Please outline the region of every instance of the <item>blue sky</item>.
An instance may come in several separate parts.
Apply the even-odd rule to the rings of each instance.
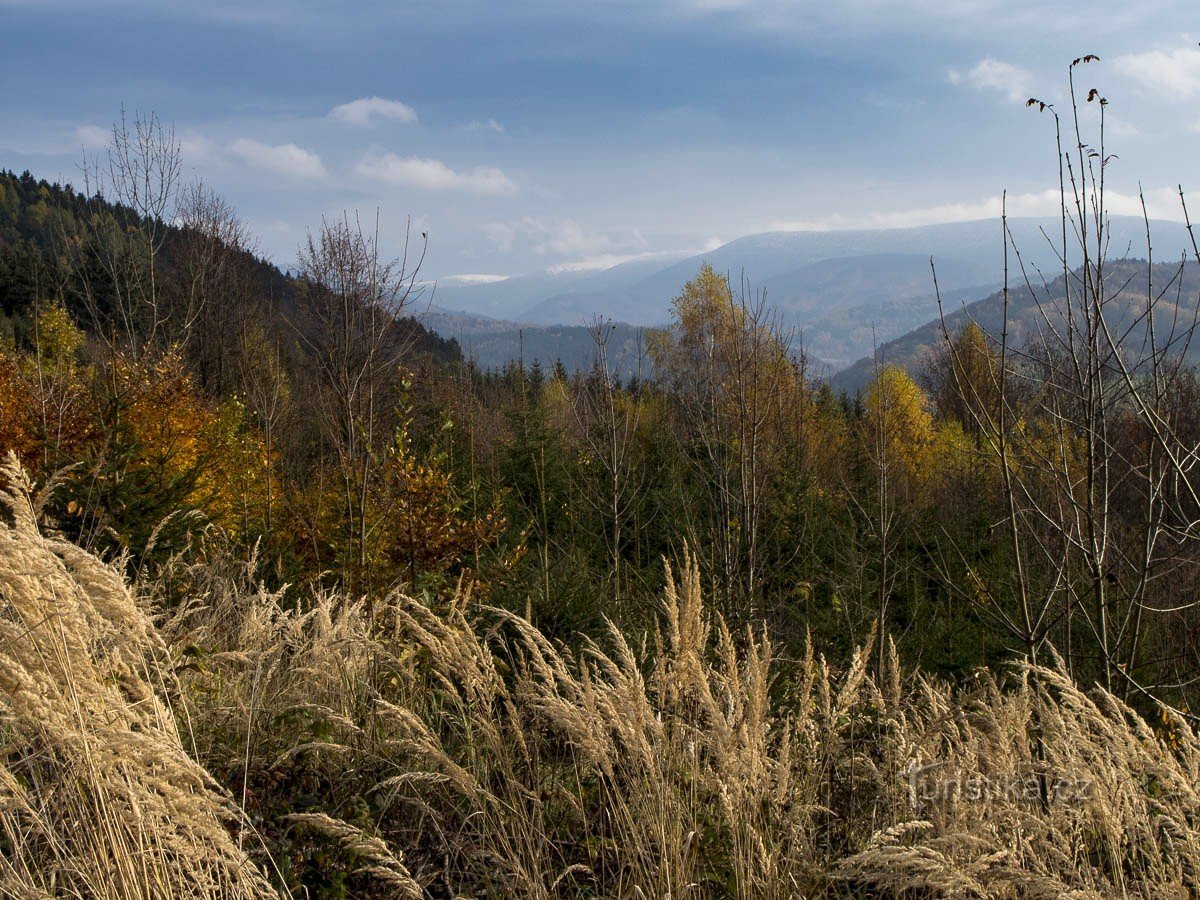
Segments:
[[[77,182],[81,152],[97,150],[120,109],[155,113],[175,125],[189,175],[212,185],[238,210],[268,256],[286,267],[308,229],[347,210],[381,211],[383,246],[398,249],[406,218],[429,234],[428,277],[501,276],[554,267],[597,267],[640,255],[692,251],[763,230],[920,224],[995,215],[1004,188],[1014,213],[1051,213],[1056,172],[1051,122],[1022,104],[1030,94],[1061,102],[1069,59],[1087,52],[1103,57],[1080,78],[1109,97],[1114,211],[1133,211],[1139,180],[1156,215],[1178,219],[1175,185],[1200,191],[1200,22],[1194,2],[931,0],[680,0],[361,2],[188,2],[165,0],[0,0],[0,78],[6,86],[0,120],[0,167]]]

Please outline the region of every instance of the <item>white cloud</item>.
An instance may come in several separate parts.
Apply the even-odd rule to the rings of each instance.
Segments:
[[[178,145],[183,163],[190,166],[200,163],[211,162],[219,158],[221,154],[221,148],[210,139],[192,130],[188,130],[177,136]],[[93,151],[106,149],[112,141],[112,129],[93,125],[84,125],[76,128],[73,134],[74,139],[86,149]]]
[[[604,270],[633,261],[655,259],[675,259],[712,251],[726,242],[717,237],[710,237],[699,244],[681,249],[650,249],[650,242],[636,229],[608,233],[587,229],[573,219],[525,216],[519,219],[493,222],[481,226],[484,233],[500,253],[508,253],[518,250],[561,260],[548,265],[544,271],[556,274]]]
[[[1033,94],[1033,74],[1027,70],[993,58],[985,58],[967,72],[951,69],[948,73],[948,79],[952,84],[969,86],[978,90],[992,90],[1002,92],[1011,102],[1024,102]]]
[[[313,179],[325,177],[326,171],[319,156],[294,144],[269,145],[253,139],[238,139],[231,144],[230,149],[234,154],[255,168],[294,178]]]
[[[552,273],[579,272],[609,269],[624,263],[642,260],[657,259],[667,260],[684,258],[714,251],[727,243],[719,238],[713,237],[704,241],[702,245],[689,247],[679,250],[665,250],[619,253],[604,253],[550,266],[546,270]]]
[[[94,125],[82,125],[75,129],[74,135],[76,139],[85,149],[92,150],[105,149],[108,145],[112,136],[112,130]]]
[[[442,277],[439,282],[445,284],[470,285],[479,285],[497,283],[508,280],[510,276],[506,275],[465,273]]]
[[[624,255],[645,251],[645,242],[636,230],[620,237],[586,230],[571,218],[542,218],[526,216],[515,220],[488,223],[482,226],[483,231],[501,252],[510,252],[519,241],[528,246],[539,256],[599,257],[617,254]]]
[[[902,228],[987,219],[998,219],[1004,209],[1003,198],[998,195],[975,201],[944,204],[931,207],[850,215],[835,213],[828,216],[799,221],[777,221],[770,224],[769,229],[781,231],[824,231],[844,229]],[[1007,215],[1011,217],[1057,217],[1061,212],[1059,191],[1054,187],[1043,191],[1007,195]],[[1171,187],[1146,190],[1147,211],[1152,218],[1180,221],[1182,217],[1177,193]],[[1105,190],[1105,206],[1108,214],[1142,216],[1141,201],[1137,195],[1120,192],[1110,188]]]
[[[574,220],[562,219],[547,222],[528,218],[522,221],[529,227],[529,231],[541,236],[533,250],[538,254],[569,255],[593,253],[617,246],[618,242],[608,235],[588,233]]]
[[[219,155],[219,149],[215,143],[202,135],[190,131],[183,134],[179,139],[180,152],[185,163],[193,164],[212,160]]]
[[[609,233],[586,229],[573,219],[525,216],[519,219],[487,223],[480,228],[500,253],[509,253],[518,248],[539,256],[564,259],[546,267],[546,271],[555,274],[603,270],[636,260],[679,258],[713,250],[726,243],[718,237],[710,237],[699,245],[683,249],[651,250],[647,240],[638,229]]]
[[[461,191],[483,195],[504,195],[516,193],[517,185],[496,167],[477,167],[469,171],[455,171],[440,160],[415,157],[401,157],[388,153],[366,155],[355,169],[360,175],[393,184],[437,191]]]
[[[1159,50],[1120,56],[1113,61],[1117,71],[1133,80],[1147,90],[1159,93],[1170,99],[1188,99],[1200,95],[1200,48],[1194,46],[1170,51]]]
[[[483,121],[475,121],[470,123],[466,126],[468,130],[475,131],[492,131],[499,134],[505,133],[505,127],[493,118]]]
[[[410,106],[400,101],[375,96],[366,98],[359,98],[336,107],[330,111],[329,116],[337,120],[360,126],[369,125],[375,119],[389,119],[405,124],[417,124],[418,118],[416,111]]]
[[[606,270],[625,263],[639,260],[657,258],[671,258],[681,255],[668,251],[649,252],[618,254],[602,254],[564,263],[548,266],[547,271],[554,274]]]

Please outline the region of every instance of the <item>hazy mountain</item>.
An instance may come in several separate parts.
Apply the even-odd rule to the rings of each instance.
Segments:
[[[911,228],[809,232],[774,232],[744,237],[702,254],[679,259],[660,257],[636,260],[603,271],[540,273],[484,285],[453,285],[438,289],[437,302],[441,307],[534,325],[584,325],[596,314],[639,326],[658,326],[668,322],[670,301],[706,261],[738,283],[744,274],[751,291],[765,290],[767,303],[779,311],[784,323],[803,332],[805,349],[839,369],[871,353],[873,347],[899,337],[937,314],[929,258],[935,259],[943,300],[953,305],[983,296],[1001,285],[1003,268],[1003,247],[1000,221],[994,219]],[[1055,272],[1061,268],[1047,235],[1060,234],[1061,225],[1054,219],[1009,219],[1009,227],[1030,277],[1037,280],[1036,270]],[[1144,253],[1144,223],[1137,217],[1113,217],[1109,253],[1113,258]],[[1178,255],[1189,245],[1183,226],[1158,221],[1153,224],[1156,257],[1163,259]],[[1013,280],[1020,280],[1015,254],[1010,259]]]
[[[585,325],[533,325],[495,319],[433,307],[417,316],[424,326],[444,339],[457,341],[463,356],[483,369],[498,369],[515,360],[522,359],[529,365],[537,363],[548,369],[560,361],[569,372],[589,370],[595,362],[597,350],[592,328]],[[649,375],[650,365],[644,354],[643,328],[617,322],[609,325],[612,331],[607,344],[610,367],[623,377]]]
[[[449,282],[438,283],[434,296],[435,306],[488,317],[512,321],[533,321],[529,313],[542,302],[559,295],[590,295],[622,290],[669,265],[684,254],[677,254],[630,261],[607,269],[575,271],[543,271],[511,277],[501,281],[478,284]],[[576,310],[571,313],[576,319],[565,324],[580,324],[600,309],[581,299]]]
[[[1109,262],[1106,279],[1113,289],[1107,315],[1114,335],[1126,335],[1128,346],[1140,349],[1145,331],[1143,316],[1146,306],[1145,261],[1122,260]],[[1037,298],[1023,285],[1010,289],[1008,317],[1009,343],[1019,351],[1040,332],[1044,315],[1060,330],[1065,307],[1062,275],[1046,286],[1037,285]],[[897,365],[917,375],[942,340],[941,322],[934,319],[877,348],[880,363]],[[1197,297],[1200,292],[1200,266],[1190,262],[1185,268],[1183,277],[1158,304],[1156,311],[1158,339],[1165,340],[1173,319],[1183,328],[1194,320]],[[997,292],[964,306],[947,307],[946,327],[952,334],[972,319],[989,334],[999,337],[1002,327],[1003,294]],[[873,376],[875,364],[869,355],[831,379],[835,389],[853,393],[865,386]],[[1178,271],[1178,263],[1155,264],[1154,279],[1156,293],[1169,284]],[[1195,342],[1187,348],[1194,362],[1200,362],[1200,342]]]

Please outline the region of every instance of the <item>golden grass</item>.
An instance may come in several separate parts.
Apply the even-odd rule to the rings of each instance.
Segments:
[[[146,897],[272,897],[276,895],[229,834],[234,809],[201,766],[184,751],[174,715],[165,700],[171,689],[168,649],[116,570],[70,544],[40,536],[26,479],[11,454],[0,473],[10,523],[0,528],[0,822],[0,892],[8,896]]]
[[[1081,690],[1057,669],[1016,666],[1002,678],[981,672],[974,685],[955,688],[902,672],[894,654],[861,650],[839,669],[811,651],[798,660],[779,660],[765,634],[732,632],[707,610],[697,568],[689,559],[667,576],[659,627],[637,643],[617,631],[575,653],[553,644],[520,616],[474,605],[466,593],[437,608],[402,596],[391,597],[385,624],[345,597],[320,593],[300,607],[255,587],[247,571],[225,563],[181,564],[169,577],[190,599],[155,626],[116,572],[76,548],[41,537],[17,470],[4,470],[15,523],[0,529],[0,699],[4,716],[1,893],[16,896],[243,896],[269,893],[263,871],[281,888],[337,875],[350,893],[374,896],[666,897],[923,896],[1029,897],[1190,896],[1200,891],[1200,743],[1182,720],[1154,727],[1107,692]],[[280,865],[274,869],[250,824],[257,825]],[[245,811],[232,817],[229,796]]]

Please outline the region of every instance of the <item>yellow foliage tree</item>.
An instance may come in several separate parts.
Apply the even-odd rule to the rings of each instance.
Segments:
[[[703,468],[715,514],[713,534],[689,534],[695,545],[715,548],[711,567],[728,611],[735,601],[748,602],[747,612],[754,612],[761,581],[761,530],[770,484],[791,462],[782,451],[805,390],[789,352],[788,340],[760,294],[753,297],[745,284],[736,296],[726,276],[718,275],[707,263],[672,302],[673,328],[653,336],[649,347],[658,373],[681,402],[685,428],[697,451],[694,456]]]
[[[939,418],[953,420],[982,447],[982,432],[994,432],[999,423],[1000,366],[999,353],[980,326],[973,321],[967,323],[954,337],[946,342],[932,360],[926,378]]]
[[[863,443],[876,466],[885,471],[893,490],[917,489],[924,485],[930,477],[937,434],[925,395],[917,384],[900,368],[886,365],[869,387],[864,398],[865,414],[862,429]]]
[[[98,433],[94,424],[95,406],[89,388],[90,370],[78,360],[85,338],[61,304],[45,305],[34,318],[33,353],[22,353],[11,347],[0,352],[0,432],[5,444],[0,450],[14,450],[29,470],[47,473],[76,460],[96,440]]]
[[[179,509],[194,510],[235,537],[253,540],[262,532],[264,507],[275,472],[274,462],[255,430],[247,427],[241,403],[235,400],[217,404],[202,396],[178,355],[168,354],[152,360],[117,357],[101,368],[83,361],[84,335],[61,305],[47,304],[34,319],[32,350],[22,353],[11,347],[0,351],[0,430],[5,450],[15,450],[25,466],[48,477],[64,466],[72,465],[61,509],[62,525],[80,536],[115,533],[126,546],[138,546],[168,514]]]
[[[128,464],[132,472],[149,474],[162,483],[182,485],[184,506],[198,510],[209,520],[237,536],[253,533],[260,527],[275,466],[259,436],[246,426],[244,406],[236,399],[217,405],[203,398],[179,356],[170,354],[150,362],[121,360],[115,365],[116,394],[126,400],[119,418],[134,450]]]
[[[472,567],[479,551],[497,539],[505,523],[497,507],[479,517],[469,514],[464,500],[455,489],[450,475],[435,464],[419,461],[412,452],[410,441],[402,434],[389,454],[382,481],[382,501],[391,507],[382,537],[382,552],[394,581],[413,587],[423,582],[431,588],[451,587],[447,580],[456,574],[464,574],[474,578],[478,574]]]
[[[0,433],[4,445],[2,451],[15,451],[24,466],[32,467],[37,458],[39,445],[27,401],[28,397],[21,376],[20,360],[13,352],[0,352]]]

